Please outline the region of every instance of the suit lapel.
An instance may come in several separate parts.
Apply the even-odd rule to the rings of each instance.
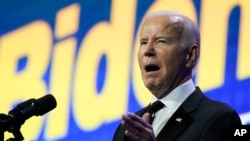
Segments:
[[[182,107],[180,107],[174,114],[170,119],[166,125],[163,128],[157,137],[157,140],[162,141],[160,140],[164,141],[166,140],[171,141],[175,140],[176,137],[186,128],[192,123],[192,118],[186,113]]]
[[[189,114],[193,111],[198,108],[199,104],[204,96],[200,89],[197,87],[195,91],[189,96],[177,110],[169,120],[158,135],[157,137],[157,141],[172,141],[176,140],[177,137],[191,124],[193,120],[190,116]]]

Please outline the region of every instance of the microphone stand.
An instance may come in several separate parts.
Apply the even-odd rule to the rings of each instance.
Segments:
[[[4,141],[4,131],[5,133],[4,125],[1,125],[5,123],[1,121],[4,121],[8,116],[4,114],[1,114],[0,112],[0,141]]]
[[[0,114],[0,141],[4,141],[4,133],[6,130],[11,133],[13,134],[14,138],[10,138],[6,140],[9,141],[22,141],[24,139],[22,133],[21,134],[20,130],[22,123],[18,122],[14,124],[9,127],[6,126],[4,121],[8,118],[8,116],[4,114]]]
[[[22,141],[24,139],[21,132],[20,131],[21,125],[16,125],[12,127],[7,131],[10,132],[14,135],[14,138],[10,138],[6,140],[8,141]]]

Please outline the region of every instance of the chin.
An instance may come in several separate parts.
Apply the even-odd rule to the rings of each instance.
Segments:
[[[158,89],[159,89],[157,85],[150,83],[151,84],[147,84],[146,86],[150,92],[154,94],[157,93]]]
[[[163,85],[155,83],[145,83],[145,85],[150,92],[154,95],[159,98],[162,94],[163,90],[162,85],[163,87]]]

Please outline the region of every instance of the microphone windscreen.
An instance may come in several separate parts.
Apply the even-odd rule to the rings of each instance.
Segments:
[[[46,95],[36,100],[36,104],[38,105],[35,115],[38,116],[40,116],[48,112],[53,109],[57,106],[57,104],[56,100],[53,95],[49,94]]]

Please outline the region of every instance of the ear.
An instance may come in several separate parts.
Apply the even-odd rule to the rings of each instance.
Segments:
[[[194,44],[190,46],[189,46],[187,51],[186,58],[186,65],[184,65],[188,68],[191,68],[192,67],[196,64],[198,57],[198,46]]]

